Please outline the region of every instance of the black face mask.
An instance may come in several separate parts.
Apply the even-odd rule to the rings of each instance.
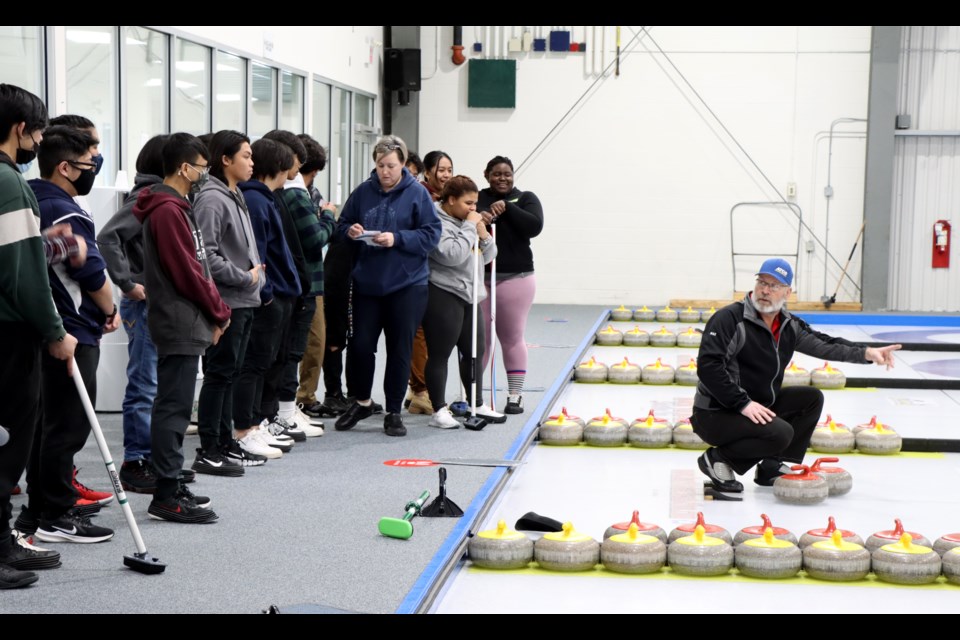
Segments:
[[[34,161],[37,155],[37,143],[34,141],[33,149],[28,150],[22,148],[22,144],[18,141],[18,148],[15,155],[16,155],[15,162],[20,165],[27,165]],[[33,140],[32,134],[30,139]]]
[[[80,170],[80,176],[75,180],[70,180],[71,183],[77,191],[77,195],[82,196],[88,195],[92,189],[96,176],[96,171],[92,169]]]
[[[104,161],[103,155],[101,154],[92,157],[92,161],[96,166],[94,170],[94,175],[98,175],[102,168]]]

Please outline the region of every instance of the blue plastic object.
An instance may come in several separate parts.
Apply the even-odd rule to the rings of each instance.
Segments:
[[[482,43],[480,42],[475,42],[473,45],[473,52],[478,53],[482,52]]]
[[[538,52],[542,52],[546,51],[546,39],[542,38],[535,38],[533,41],[533,50]]]
[[[570,31],[552,31],[550,34],[550,51],[566,52],[570,50]]]

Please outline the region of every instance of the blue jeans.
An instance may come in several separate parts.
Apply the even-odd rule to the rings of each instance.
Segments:
[[[147,301],[135,301],[124,297],[119,305],[122,324],[128,336],[128,358],[127,373],[128,381],[122,405],[123,409],[124,461],[133,461],[151,458],[151,414],[157,390],[157,350],[151,338],[147,324]]]

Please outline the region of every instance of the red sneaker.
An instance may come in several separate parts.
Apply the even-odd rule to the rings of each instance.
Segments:
[[[95,514],[99,512],[102,506],[98,502],[81,498],[77,498],[74,504],[75,511],[81,515],[87,517]]]
[[[113,492],[105,492],[92,490],[81,483],[77,480],[78,469],[74,466],[72,484],[80,499],[92,502],[102,506],[111,502],[114,498]]]

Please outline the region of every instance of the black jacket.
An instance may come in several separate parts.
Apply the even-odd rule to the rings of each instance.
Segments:
[[[813,330],[805,321],[792,315],[785,309],[781,311],[780,339],[778,343],[754,306],[751,296],[747,295],[743,300],[720,309],[706,324],[697,360],[699,381],[693,407],[702,410],[728,409],[740,411],[752,400],[769,407],[773,405],[780,390],[784,372],[796,351],[823,359],[856,363],[867,363],[864,347],[841,338],[832,337]]]
[[[541,202],[533,192],[525,192],[515,188],[506,196],[500,196],[488,188],[480,191],[476,208],[478,212],[487,211],[494,202],[504,200],[506,204],[506,211],[496,220],[497,266],[497,274],[514,274],[534,271],[534,263],[530,240],[542,232],[544,219]],[[487,265],[485,269],[489,275],[491,266]]]

